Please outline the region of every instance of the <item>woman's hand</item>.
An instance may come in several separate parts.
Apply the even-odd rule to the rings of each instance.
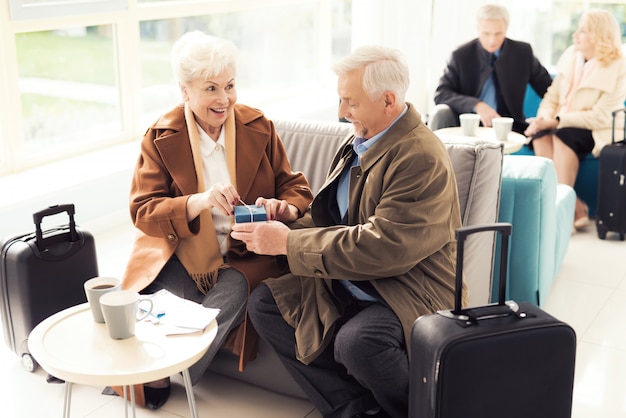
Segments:
[[[280,200],[272,198],[268,199],[262,197],[256,198],[255,204],[257,207],[264,206],[267,216],[267,220],[278,220],[284,222],[292,222],[298,219],[299,214],[297,208],[293,205],[288,204],[287,200]]]
[[[534,118],[528,118],[529,126],[527,128],[524,132],[524,136],[530,137],[542,131],[546,131],[557,128],[558,122],[555,118],[551,119],[542,117],[538,117]]]
[[[537,125],[537,121],[536,123],[537,118],[533,117],[531,118],[527,118],[526,121],[529,124],[524,133],[525,136],[530,137],[534,135],[538,132]]]
[[[233,208],[238,203],[240,198],[239,194],[233,185],[225,183],[217,183],[204,192],[191,195],[187,202],[187,220],[190,221],[195,218],[204,210],[215,208],[225,216],[233,215]]]

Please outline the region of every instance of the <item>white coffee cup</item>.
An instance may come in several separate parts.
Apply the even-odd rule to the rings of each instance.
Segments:
[[[119,291],[121,288],[121,282],[119,279],[111,277],[96,277],[86,281],[84,284],[84,290],[91,309],[94,321],[98,323],[103,323],[105,322],[103,317],[99,301],[102,295],[114,291]]]
[[[507,117],[498,117],[492,119],[492,124],[495,134],[496,140],[504,142],[508,140],[508,134],[511,132],[513,123],[513,118]]]
[[[479,125],[480,121],[480,115],[473,113],[464,113],[459,115],[460,124],[462,128],[464,136],[476,136],[476,131]]]
[[[136,322],[143,320],[150,314],[153,308],[153,301],[150,299],[140,299],[140,295],[137,292],[128,290],[119,290],[121,291],[107,293],[100,298],[100,303],[105,321],[110,337],[114,339],[125,339],[135,335],[135,328]],[[148,304],[149,307],[143,308],[141,313],[139,307],[140,303]]]

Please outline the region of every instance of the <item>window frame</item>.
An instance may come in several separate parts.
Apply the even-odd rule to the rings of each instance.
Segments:
[[[44,19],[55,18],[79,15],[101,13],[116,12],[125,10],[129,0],[9,0],[10,18],[15,21],[21,20]]]

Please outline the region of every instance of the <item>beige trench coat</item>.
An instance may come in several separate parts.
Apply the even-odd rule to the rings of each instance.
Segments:
[[[560,120],[557,128],[572,127],[590,129],[595,143],[593,154],[598,157],[602,148],[611,142],[612,132],[612,111],[623,108],[626,97],[626,60],[623,56],[606,67],[599,66],[574,90],[571,105],[571,109],[567,112],[560,112],[560,108],[565,101],[574,73],[576,53],[572,45],[562,54],[557,64],[557,75],[542,100],[538,109],[537,116],[551,119],[558,115]],[[620,132],[623,128],[623,118],[618,118],[616,128]]]

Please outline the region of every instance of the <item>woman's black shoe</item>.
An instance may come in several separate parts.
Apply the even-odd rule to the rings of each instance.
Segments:
[[[150,387],[145,384],[143,385],[146,407],[152,409],[157,409],[164,405],[169,398],[170,394],[170,386],[169,381],[167,385],[168,386],[157,388]]]

